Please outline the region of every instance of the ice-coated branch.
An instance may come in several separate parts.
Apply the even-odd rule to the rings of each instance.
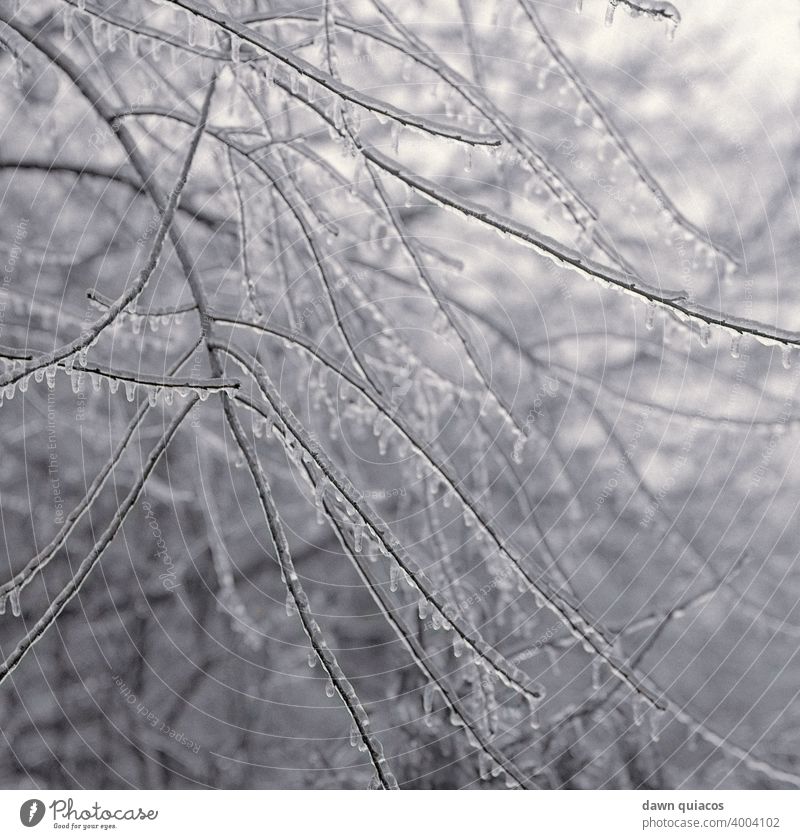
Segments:
[[[413,236],[406,228],[399,214],[392,204],[391,199],[380,179],[368,163],[367,169],[371,180],[403,248],[412,262],[421,287],[430,297],[461,345],[469,366],[484,387],[505,421],[510,425],[518,439],[523,439],[526,434],[514,417],[512,411],[496,388],[485,374],[473,348],[469,336],[452,312],[445,296],[440,293],[428,271]]]
[[[78,592],[108,546],[116,535],[139,496],[147,480],[183,421],[198,400],[193,395],[174,417],[156,445],[151,451],[136,482],[119,504],[110,523],[84,559],[80,563],[76,572],[67,584],[50,602],[49,606],[11,653],[0,665],[0,684],[11,674],[30,650],[41,638],[53,624],[66,606]],[[12,609],[19,611],[18,596],[12,603]],[[15,589],[8,593],[12,597],[19,592]]]
[[[405,169],[383,154],[371,149],[364,149],[363,153],[367,158],[414,190],[442,208],[489,227],[505,238],[513,239],[562,267],[577,273],[585,279],[591,280],[606,288],[635,297],[653,310],[662,309],[674,315],[681,323],[718,328],[732,335],[732,352],[735,356],[739,347],[735,342],[743,336],[751,336],[762,344],[794,348],[800,346],[800,335],[795,332],[730,315],[692,302],[685,291],[665,291],[612,268],[601,265],[545,235],[534,232],[516,221]]]
[[[75,161],[47,158],[38,159],[27,156],[19,158],[0,157],[0,169],[14,170],[14,172],[39,172],[43,174],[60,173],[70,174],[80,178],[84,177],[100,179],[127,187],[139,194],[144,194],[144,190],[133,172],[124,167],[116,167],[92,161]],[[192,219],[213,228],[219,228],[226,224],[228,219],[212,215],[206,208],[197,207],[184,195],[176,212],[188,216]]]
[[[187,304],[172,306],[149,306],[145,308],[130,307],[125,310],[123,314],[143,318],[170,318],[198,310],[196,304],[192,303],[185,303]],[[113,304],[113,299],[93,289],[87,291],[87,298],[97,305],[102,308],[107,308]]]
[[[17,591],[16,597],[18,602],[19,594],[51,561],[60,547],[66,542],[84,514],[90,507],[105,485],[109,476],[124,454],[135,433],[152,407],[144,401],[137,409],[114,450],[92,482],[83,498],[67,515],[62,526],[49,543],[44,547],[18,572],[8,581],[0,585],[0,600],[5,600],[13,591]],[[199,340],[170,367],[168,375],[176,374],[183,365],[192,355],[199,344]]]
[[[42,370],[76,355],[81,365],[85,363],[88,350],[99,338],[101,333],[122,311],[139,297],[158,264],[164,244],[183,190],[188,180],[188,175],[207,122],[211,98],[216,80],[212,79],[202,108],[179,173],[163,207],[158,210],[159,222],[147,260],[129,289],[124,293],[95,321],[86,328],[80,336],[64,346],[24,364],[21,369],[0,377],[0,389],[12,385],[38,370]],[[12,17],[8,18],[0,10],[0,19],[25,38],[27,28]]]
[[[281,577],[292,603],[298,614],[304,631],[330,680],[331,685],[340,698],[351,718],[354,732],[366,748],[382,789],[397,789],[397,782],[385,758],[382,744],[369,730],[369,719],[354,689],[339,665],[335,656],[328,646],[294,566],[289,546],[269,483],[254,449],[249,442],[234,411],[231,401],[226,397],[226,417],[253,479],[276,552],[281,571]],[[216,349],[215,345],[210,344],[212,354]]]
[[[397,611],[383,592],[380,584],[370,566],[370,562],[365,562],[353,545],[327,496],[323,496],[322,504],[327,518],[336,535],[342,549],[351,562],[379,608],[381,615],[394,632],[427,682],[427,690],[437,689],[444,700],[452,725],[463,728],[473,747],[481,751],[520,788],[529,789],[530,784],[522,772],[472,721],[456,691],[450,687],[445,676],[440,673],[432,657],[419,642],[414,631],[409,630],[402,622]],[[312,471],[304,464],[304,468],[310,481],[315,481]]]
[[[308,434],[272,384],[262,366],[254,359],[249,359],[233,345],[214,342],[213,346],[232,358],[238,366],[252,375],[271,410],[288,434],[287,445],[291,448],[305,452],[316,464],[334,488],[344,497],[360,519],[368,524],[371,536],[378,544],[382,552],[395,562],[410,583],[430,604],[475,655],[493,669],[505,684],[525,697],[529,702],[538,703],[544,696],[540,686],[529,686],[527,677],[517,668],[509,663],[472,628],[463,624],[460,618],[411,559],[389,527],[322,449],[309,438]],[[502,553],[506,552],[491,525],[487,525],[464,489],[456,486],[449,470],[428,452],[426,444],[422,443],[377,393],[369,393],[342,368],[336,371],[371,401],[384,417],[392,421],[417,450],[456,493],[475,518],[500,543]],[[236,400],[258,411],[258,406],[246,397],[237,395]]]
[[[167,0],[170,4],[193,14],[198,18],[213,24],[223,31],[232,39],[232,50],[238,50],[241,42],[250,44],[259,50],[266,52],[292,72],[306,80],[315,83],[340,99],[361,107],[377,116],[420,131],[426,134],[450,139],[470,145],[491,147],[499,145],[501,141],[498,137],[479,133],[461,128],[448,126],[408,112],[358,91],[339,81],[307,61],[289,51],[251,27],[202,3],[191,0]]]
[[[248,245],[247,212],[239,177],[230,147],[227,147],[226,157],[231,175],[235,195],[238,220],[239,250],[242,270],[247,297],[257,315],[262,316],[263,312],[257,299],[257,293],[254,280],[251,273],[248,254]]]
[[[539,604],[551,610],[587,649],[589,653],[602,659],[614,675],[635,693],[657,709],[663,709],[663,702],[644,681],[641,676],[629,668],[612,649],[612,645],[576,604],[542,577],[534,577],[521,561],[520,555],[494,524],[444,461],[436,457],[432,446],[418,439],[406,422],[379,394],[368,391],[339,367],[336,372],[347,379],[410,443],[415,454],[423,458],[439,478],[458,499],[468,517],[476,523],[495,545],[499,556],[508,561],[516,573],[535,596]],[[516,667],[510,667],[501,659],[500,666],[492,659],[499,655],[480,638],[459,627],[458,619],[445,613],[446,606],[414,567],[401,545],[388,527],[364,501],[355,493],[324,452],[310,442],[302,427],[281,398],[258,361],[246,359],[234,346],[221,344],[217,346],[254,377],[264,397],[301,447],[305,449],[363,519],[369,522],[374,536],[425,596],[448,620],[470,648],[494,667],[505,682],[533,701],[541,699],[541,690],[528,688]]]
[[[592,89],[559,46],[545,25],[532,0],[517,0],[524,13],[550,56],[590,111],[592,118],[596,119],[615,147],[628,163],[636,176],[652,194],[663,214],[667,215],[673,223],[690,234],[696,240],[702,242],[725,260],[726,272],[733,271],[738,262],[728,249],[713,241],[708,235],[681,213],[663,189],[603,107]],[[653,6],[672,6],[664,3],[652,3]],[[678,22],[681,16],[675,10]]]

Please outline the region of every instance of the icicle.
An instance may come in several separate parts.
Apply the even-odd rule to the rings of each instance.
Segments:
[[[422,702],[423,710],[426,715],[431,714],[433,707],[436,688],[435,683],[427,683],[424,688],[423,693],[423,698]]]
[[[136,394],[136,382],[130,381],[125,381],[124,384],[125,394],[128,402],[133,402]]]
[[[8,599],[11,608],[11,612],[14,617],[21,617],[20,589],[15,587],[10,590],[8,594]]]
[[[465,151],[465,159],[464,170],[466,173],[470,173],[472,169],[473,161],[473,150],[471,145],[466,144]]]
[[[425,620],[427,617],[429,609],[429,605],[427,600],[425,597],[421,597],[418,602],[418,616],[420,620]]]
[[[528,716],[529,714],[528,725],[535,731],[540,728],[542,723],[541,718],[539,715],[539,702],[529,696],[528,699]]]
[[[732,358],[737,359],[741,356],[740,355],[741,335],[737,334],[734,334],[731,339],[730,352]]]
[[[602,682],[603,659],[596,657],[592,661],[591,667],[592,673],[592,690],[596,692],[600,689]]]
[[[0,595],[0,616],[5,615],[6,609],[7,595],[3,594],[4,595]]]
[[[490,776],[492,763],[490,759],[484,751],[479,751],[479,775],[481,779],[488,779]]]
[[[390,590],[395,593],[398,589],[401,575],[402,575],[402,571],[398,563],[392,560],[390,571]]]
[[[349,735],[349,740],[350,746],[354,748],[358,746],[362,738],[357,724],[353,721],[351,724]]]
[[[292,616],[296,611],[296,605],[293,597],[291,591],[287,591],[285,602],[285,612],[288,617]]]
[[[652,331],[654,327],[655,323],[655,319],[656,307],[654,302],[649,301],[647,305],[646,318],[645,323],[645,327],[648,331]]]
[[[270,86],[274,83],[275,69],[276,63],[274,58],[271,56],[266,59],[264,66],[264,82],[266,86]]]
[[[645,712],[648,704],[648,700],[637,692],[632,699],[632,703],[633,719],[634,725],[638,727],[642,724]]]
[[[186,12],[187,24],[187,39],[189,46],[195,46],[197,42],[197,30],[195,16],[187,10]]]
[[[393,120],[391,125],[390,132],[391,144],[393,152],[396,156],[399,152],[401,125],[397,120]]]
[[[463,651],[463,643],[462,639],[458,634],[454,634],[452,641],[452,650],[454,658],[461,658]]]
[[[356,553],[361,553],[363,546],[364,525],[363,522],[353,522],[352,528],[354,544],[354,549]]]
[[[690,752],[695,752],[697,749],[699,744],[700,738],[697,728],[691,727],[689,730],[687,740],[687,747]]]
[[[160,392],[160,389],[155,387],[147,387],[147,393],[148,403],[150,407],[154,407],[157,405]]]
[[[581,14],[583,10],[583,0],[575,0],[575,11],[577,14]]]
[[[90,22],[92,44],[98,49],[100,48],[101,22],[99,18],[92,16]]]
[[[376,772],[371,778],[368,786],[368,790],[372,791],[377,790],[382,790],[383,786],[379,777]]]
[[[661,714],[657,713],[657,709],[654,708],[650,710],[649,719],[650,739],[654,742],[658,742],[660,737],[661,721]]]
[[[392,429],[391,425],[387,425],[383,430],[378,440],[378,446],[379,454],[382,456],[386,455],[388,447],[388,443],[392,433]]]
[[[328,698],[332,698],[334,696],[335,690],[334,686],[333,681],[329,679],[326,684],[325,689],[325,693]]]
[[[55,385],[56,369],[57,371],[56,365],[51,365],[46,368],[45,373],[48,388],[52,390]]]
[[[316,510],[317,525],[323,525],[325,521],[324,499],[327,483],[325,480],[320,480],[315,484],[314,491],[314,498]]]
[[[610,0],[606,9],[604,22],[606,27],[610,27],[613,25],[615,9],[617,4],[617,0]]]
[[[726,259],[724,266],[723,273],[723,277],[725,281],[731,281],[733,278],[737,268],[736,263],[729,259]]]
[[[72,7],[66,6],[62,12],[63,20],[63,35],[66,40],[70,40],[73,38],[74,30],[74,11]]]
[[[665,20],[666,32],[666,36],[668,41],[673,42],[677,31],[679,21],[675,17],[670,17]]]
[[[548,660],[549,666],[555,675],[559,675],[561,669],[560,666],[560,661],[558,652],[552,645],[547,645],[545,649]]]
[[[710,343],[711,333],[710,325],[705,322],[701,322],[700,327],[700,343],[703,348],[708,347]]]
[[[231,35],[230,40],[230,52],[231,60],[234,64],[238,64],[240,61],[240,41],[237,35]],[[296,90],[292,92],[296,92]]]
[[[782,367],[787,370],[791,368],[792,360],[791,353],[792,355],[792,348],[788,345],[784,345],[782,348]]]

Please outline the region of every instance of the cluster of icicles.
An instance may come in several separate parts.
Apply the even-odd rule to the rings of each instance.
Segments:
[[[14,617],[21,617],[20,590],[18,586],[5,593],[0,595],[0,615],[6,615],[7,603],[10,607],[11,613]]]
[[[157,332],[162,328],[166,329],[176,326],[180,326],[183,320],[185,312],[180,311],[173,313],[163,313],[145,314],[127,311],[121,311],[115,320],[115,325],[122,326],[126,321],[129,323],[131,330],[134,334],[140,334],[146,327],[152,332]]]
[[[539,685],[529,688],[521,687],[529,684],[529,677],[513,664],[505,673],[495,667],[481,652],[486,643],[475,630],[472,641],[467,641],[447,614],[447,606],[441,608],[421,590],[416,577],[418,569],[405,567],[392,555],[393,537],[378,534],[374,529],[325,476],[311,478],[307,476],[312,490],[320,524],[324,523],[329,514],[326,510],[326,500],[333,501],[338,514],[337,519],[345,522],[350,529],[353,550],[373,564],[382,557],[388,562],[389,590],[398,593],[404,586],[417,597],[416,615],[426,629],[437,631],[452,632],[451,648],[453,657],[460,660],[467,651],[469,665],[479,673],[487,674],[490,680],[497,679],[508,688],[523,696],[528,703],[528,720],[532,728],[539,728],[538,707],[544,697],[544,691]],[[302,448],[293,441],[279,419],[271,420],[261,418],[253,425],[256,437],[273,436],[280,441],[295,464],[309,465],[309,458]],[[426,724],[433,724],[433,703],[436,693],[442,691],[436,683],[430,683],[423,694],[423,711]],[[633,695],[633,716],[635,724],[640,725],[651,706],[650,700],[638,694]],[[586,636],[593,636],[589,626],[576,626],[573,633],[574,641],[591,653],[596,652],[590,644],[587,649]],[[465,508],[463,512],[465,527],[477,529],[478,523],[473,512]],[[654,708],[651,717],[653,736],[657,738],[656,720],[663,718],[663,712]],[[593,668],[594,680],[599,684],[604,662],[598,658]],[[460,713],[454,710],[449,718],[452,725],[461,727],[465,725]],[[286,615],[295,615],[296,608],[291,594],[286,596]],[[308,665],[313,668],[317,663],[316,652],[309,650]],[[488,707],[497,711],[498,704],[489,690]],[[446,488],[442,502],[447,506],[454,496]],[[497,778],[504,770],[494,765],[488,773]],[[325,694],[334,696],[334,684],[328,680]],[[356,731],[350,737],[354,746],[362,742]],[[537,608],[543,608],[545,604],[541,596],[536,596]],[[527,590],[520,579],[520,590]],[[502,576],[514,576],[508,572]],[[476,740],[472,746],[479,747]],[[432,485],[436,486],[435,476]]]
[[[145,392],[149,406],[155,407],[160,401],[167,405],[173,405],[175,394],[184,399],[194,392],[202,402],[207,400],[210,394],[225,387],[195,386],[188,382],[179,384],[158,384],[122,378],[110,372],[82,369],[85,364],[85,360],[76,364],[76,354],[56,363],[41,367],[0,389],[0,408],[6,400],[12,400],[18,389],[22,394],[27,391],[31,379],[37,383],[45,381],[51,390],[55,387],[57,373],[60,369],[69,377],[73,393],[78,394],[83,393],[85,381],[89,380],[95,393],[100,391],[103,381],[107,383],[111,393],[116,395],[121,385],[129,402],[133,402],[140,393]],[[13,373],[17,368],[17,362],[13,360],[6,360],[5,367],[7,373]]]
[[[674,309],[651,300],[646,305],[645,327],[649,332],[655,328],[657,311],[661,308],[673,320],[685,326],[698,335],[701,346],[705,348],[710,345],[712,336],[712,325],[702,318],[676,313]],[[781,347],[781,361],[783,369],[790,370],[792,363],[792,346],[778,338],[769,338],[764,336],[754,335],[757,340],[766,346]],[[714,328],[730,335],[730,354],[733,359],[739,359],[742,351],[742,342],[746,334],[732,326],[715,325]]]
[[[131,28],[116,24],[97,15],[87,8],[85,0],[76,0],[74,5],[65,3],[62,9],[63,30],[65,39],[70,40],[75,35],[75,14],[80,14],[88,19],[93,43],[97,49],[114,52],[121,43],[125,43],[131,56],[136,57],[142,53],[148,53],[157,61],[161,56],[161,48],[165,47],[171,55],[173,63],[177,63],[179,52],[187,49],[138,32]],[[193,54],[203,50],[220,49],[226,52],[231,62],[238,65],[241,61],[241,40],[233,34],[225,34],[223,38],[220,31],[214,24],[196,16],[188,10],[184,10],[187,29],[186,43]],[[152,0],[157,5],[171,6],[167,0]]]

